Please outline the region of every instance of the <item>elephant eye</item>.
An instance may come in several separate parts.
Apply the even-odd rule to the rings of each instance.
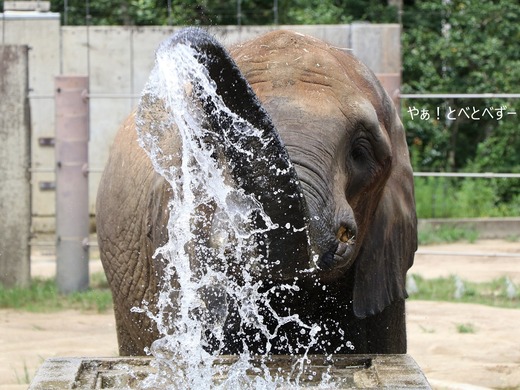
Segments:
[[[351,155],[352,159],[356,162],[359,162],[363,160],[364,159],[366,155],[366,151],[361,147],[356,147],[351,151]]]
[[[352,160],[357,164],[361,164],[366,162],[372,160],[372,150],[370,142],[364,138],[358,138],[353,144],[350,152]]]

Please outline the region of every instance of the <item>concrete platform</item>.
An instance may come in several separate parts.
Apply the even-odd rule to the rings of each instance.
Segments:
[[[520,218],[516,217],[505,217],[501,218],[448,218],[426,219],[420,219],[418,226],[419,230],[429,227],[435,229],[443,227],[460,228],[468,230],[473,230],[477,232],[479,239],[507,239],[520,237]]]
[[[332,360],[328,360],[323,356],[314,355],[309,357],[311,361],[307,368],[305,375],[301,375],[300,383],[302,388],[317,388],[323,373],[328,372],[338,385],[337,389],[431,389],[430,385],[417,364],[409,355],[335,355]],[[29,390],[54,389],[137,389],[141,381],[155,372],[156,368],[151,365],[152,358],[57,358],[47,359],[39,369],[31,385]],[[295,357],[282,355],[274,356],[268,360],[267,365],[273,374],[281,369],[286,372],[290,372],[290,368],[295,361]],[[218,377],[213,378],[216,384],[225,379],[226,368],[235,362],[237,358],[233,356],[222,356],[217,364],[221,365],[223,369]]]

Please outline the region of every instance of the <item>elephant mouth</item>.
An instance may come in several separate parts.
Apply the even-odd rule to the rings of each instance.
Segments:
[[[347,269],[353,263],[356,246],[356,235],[355,230],[342,225],[338,230],[334,242],[325,253],[320,256],[317,263],[317,268],[321,271],[327,272],[327,271]]]

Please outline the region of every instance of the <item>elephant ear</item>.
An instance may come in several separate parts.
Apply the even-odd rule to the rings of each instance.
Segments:
[[[356,262],[353,298],[353,309],[356,317],[363,318],[380,313],[389,305],[395,301],[407,298],[405,284],[407,271],[412,266],[415,252],[417,248],[417,221],[415,209],[413,176],[403,127],[393,107],[390,111],[393,118],[389,133],[392,144],[392,165],[390,174],[383,190],[382,195],[366,233],[361,251]]]
[[[204,67],[211,85],[215,87],[215,92],[207,93],[202,86],[201,77],[192,77],[189,81],[193,88],[193,93],[202,111],[203,123],[208,129],[220,162],[228,167],[235,184],[248,195],[253,195],[276,228],[270,229],[258,239],[264,243],[260,249],[274,261],[269,267],[271,274],[280,274],[282,278],[291,277],[308,263],[308,239],[306,231],[307,221],[305,212],[306,208],[302,190],[288,153],[272,121],[251,87],[226,49],[213,37],[204,30],[197,28],[187,28],[180,31],[164,42],[159,50],[173,50],[177,45],[190,46],[193,50],[195,59]],[[258,212],[250,217],[258,227],[265,228],[266,223]]]

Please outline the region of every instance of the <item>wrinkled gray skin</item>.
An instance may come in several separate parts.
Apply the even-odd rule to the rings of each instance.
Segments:
[[[281,229],[259,240],[270,245],[269,260],[281,264],[263,273],[267,285],[292,282],[296,276],[302,290],[273,300],[271,305],[282,314],[298,313],[304,321],[320,324],[324,331],[311,353],[406,353],[405,306],[405,275],[412,264],[417,242],[413,180],[404,130],[393,104],[371,71],[354,57],[313,38],[286,31],[273,32],[234,48],[229,56],[213,39],[200,30],[188,29],[173,38],[168,44],[175,45],[177,41],[190,42],[207,55],[201,56],[229,109],[244,116],[274,140],[272,149],[259,151],[269,163],[245,169],[235,156],[224,151],[237,186],[253,193],[257,187],[266,212],[282,227],[289,220],[294,226],[309,225],[310,246],[304,236]],[[137,356],[159,336],[155,327],[144,315],[130,312],[132,306],[141,306],[142,301],[155,302],[161,273],[160,262],[152,261],[152,253],[166,241],[167,203],[170,191],[162,178],[155,173],[147,156],[137,143],[134,114],[117,134],[99,189],[97,204],[97,226],[101,257],[113,294],[120,354]],[[279,334],[288,338],[289,344],[273,341],[273,353],[298,352],[297,343],[304,340],[288,324]],[[236,325],[230,318],[223,353],[238,353],[244,340],[236,340]],[[285,177],[269,176],[269,164],[289,165],[294,164]],[[264,352],[251,334],[245,337],[251,351]],[[168,146],[174,157],[179,146],[177,139],[172,139]],[[283,188],[286,195],[278,198],[272,194],[271,188]],[[208,118],[214,128],[226,125]],[[172,164],[180,163],[173,157]]]

